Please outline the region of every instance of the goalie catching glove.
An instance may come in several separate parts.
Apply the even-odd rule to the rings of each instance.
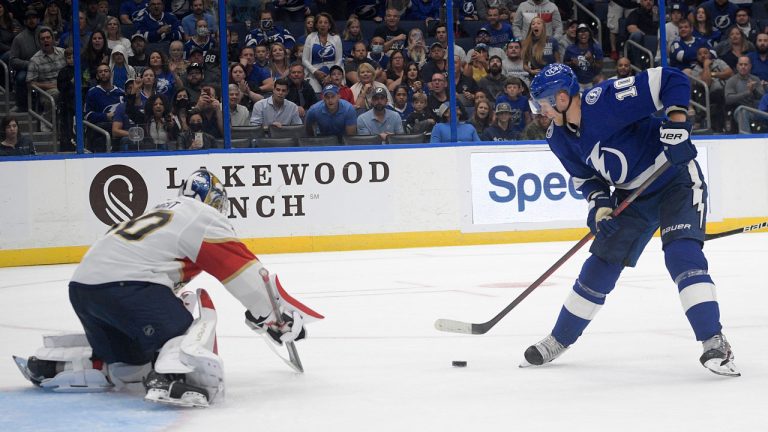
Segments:
[[[690,140],[690,132],[692,128],[690,121],[675,122],[671,121],[665,121],[660,127],[660,140],[664,145],[664,152],[667,158],[672,164],[677,166],[684,165],[695,158],[697,154],[697,150]]]
[[[303,326],[304,318],[298,310],[291,311],[282,311],[280,323],[273,311],[268,317],[256,317],[249,311],[245,311],[246,324],[253,330],[261,334],[265,333],[279,345],[285,342],[296,341],[306,337],[306,331]]]
[[[600,192],[590,199],[590,208],[589,210],[587,224],[592,234],[596,237],[600,239],[609,237],[619,230],[619,225],[617,220],[611,216],[614,209],[611,198]]]

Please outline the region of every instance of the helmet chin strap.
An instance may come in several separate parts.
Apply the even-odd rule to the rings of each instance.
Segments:
[[[559,110],[556,105],[553,107],[555,111],[561,114],[562,116],[562,121],[563,125],[573,132],[577,132],[578,130],[578,125],[572,124],[568,122],[566,118],[566,114],[570,107],[573,101],[573,97],[569,95],[569,101],[567,107],[562,111]]]

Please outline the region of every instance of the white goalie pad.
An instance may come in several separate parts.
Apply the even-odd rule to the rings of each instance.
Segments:
[[[155,363],[155,371],[162,374],[185,374],[187,383],[205,388],[209,393],[209,400],[213,402],[223,400],[224,386],[223,363],[217,353],[217,345],[215,329],[217,320],[216,312],[209,295],[204,289],[197,289],[198,316],[184,335],[171,339],[163,346]],[[185,303],[189,300],[185,299]]]

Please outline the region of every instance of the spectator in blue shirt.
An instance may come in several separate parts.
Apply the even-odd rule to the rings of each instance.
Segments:
[[[181,22],[181,25],[186,38],[188,39],[196,34],[198,20],[205,20],[208,28],[212,34],[216,34],[218,27],[215,22],[213,15],[205,11],[203,0],[192,0],[190,3],[191,13],[183,18]]]
[[[148,0],[128,0],[122,2],[119,11],[119,17],[121,24],[127,25],[131,25],[140,15],[140,14],[145,13],[145,9],[148,4]]]
[[[111,123],[117,106],[122,103],[125,94],[123,90],[113,85],[111,69],[107,63],[103,63],[96,68],[96,80],[98,84],[88,90],[85,100],[85,119],[93,124],[110,123],[106,130],[111,130]]]
[[[305,118],[306,131],[309,136],[327,136],[334,135],[340,137],[344,135],[355,135],[357,132],[357,116],[356,111],[353,105],[339,97],[339,90],[336,85],[330,84],[324,87],[322,93],[323,99],[310,107]]]
[[[163,12],[163,0],[150,0],[146,13],[142,14],[134,23],[137,33],[141,33],[145,37],[148,42],[152,43],[179,40],[183,40],[183,31],[177,18],[172,14]]]
[[[432,131],[430,141],[432,143],[450,142],[451,129],[450,120],[450,106],[447,102],[442,104],[438,112],[438,115],[442,122],[435,125]],[[457,103],[456,107],[457,123],[457,142],[470,142],[481,141],[474,126],[465,122],[466,118],[462,109]]]
[[[360,135],[377,135],[381,138],[382,142],[386,141],[388,136],[394,134],[400,134],[404,133],[401,116],[394,111],[387,109],[388,99],[388,91],[386,88],[378,87],[373,91],[372,102],[372,108],[360,115],[357,119],[357,133]]]
[[[712,25],[719,30],[724,31],[731,26],[735,24],[735,19],[738,8],[736,5],[727,0],[708,0],[699,6],[706,9],[711,20]]]
[[[704,39],[693,35],[691,24],[688,20],[681,20],[678,25],[679,31],[679,38],[672,43],[670,54],[670,65],[681,70],[692,68],[695,64],[697,60],[697,50],[701,47],[710,47],[707,41]]]
[[[598,82],[602,81],[601,73],[603,65],[603,53],[599,44],[594,41],[590,28],[585,24],[579,24],[577,29],[576,42],[566,48],[564,56],[563,62],[571,67],[577,75],[578,81],[581,86],[582,90],[588,89]]]
[[[488,24],[484,27],[487,28],[490,35],[490,39],[489,46],[499,48],[503,48],[506,44],[514,35],[512,25],[508,22],[501,21],[499,17],[499,9],[496,7],[492,7],[487,10]]]
[[[496,105],[495,114],[495,119],[492,125],[483,132],[482,137],[482,141],[510,141],[517,140],[523,131],[517,127],[515,123],[519,123],[519,112],[516,119],[513,119],[512,109],[508,103],[504,102]],[[517,119],[517,122],[512,121]]]
[[[762,33],[757,35],[756,44],[756,50],[745,55],[750,58],[752,65],[751,74],[758,76],[763,82],[768,81],[768,34]]]

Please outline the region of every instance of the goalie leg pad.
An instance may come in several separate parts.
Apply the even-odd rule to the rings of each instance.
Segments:
[[[194,321],[185,334],[170,340],[162,347],[155,365],[155,371],[161,374],[184,374],[186,383],[204,388],[207,392],[209,401],[222,400],[224,393],[223,363],[217,353],[217,347],[215,330],[217,319],[216,313],[209,295],[201,288],[197,293],[198,297],[199,317]]]

